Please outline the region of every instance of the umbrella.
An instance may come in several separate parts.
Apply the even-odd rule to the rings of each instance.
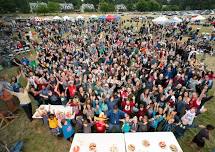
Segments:
[[[115,18],[118,22],[121,18],[121,16],[115,16]]]
[[[205,20],[206,18],[201,15],[198,15],[198,16],[191,18],[191,20],[192,22]]]
[[[99,20],[105,20],[107,18],[104,16],[99,16]]]
[[[153,23],[158,24],[165,25],[163,24],[168,24],[169,23],[169,19],[165,16],[160,16],[152,20]]]
[[[64,16],[63,19],[64,21],[69,20],[70,20],[70,17],[68,16]]]
[[[115,20],[115,16],[109,15],[107,15],[106,18],[107,21],[111,21]]]
[[[56,16],[52,19],[55,20],[61,20],[62,18],[58,16]]]
[[[83,20],[84,18],[84,17],[80,15],[75,18],[78,20]]]

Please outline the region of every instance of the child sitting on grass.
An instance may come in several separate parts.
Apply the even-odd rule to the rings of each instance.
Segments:
[[[50,114],[48,119],[49,127],[51,130],[51,132],[55,135],[59,135],[60,134],[58,124],[58,120],[54,114]]]

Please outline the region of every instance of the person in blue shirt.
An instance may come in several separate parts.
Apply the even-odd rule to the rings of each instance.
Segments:
[[[116,129],[116,132],[120,132],[120,119],[122,119],[126,117],[126,113],[122,112],[124,111],[119,110],[117,105],[114,105],[113,110],[111,110],[107,112],[107,116],[109,119],[109,128],[108,132],[113,132],[113,129]]]
[[[13,77],[12,80],[11,87],[14,89],[11,91],[18,92],[19,92],[19,90],[21,86],[19,82],[19,77],[15,78],[17,77]]]
[[[150,129],[148,130],[152,131],[156,131],[157,128],[159,124],[164,118],[162,115],[159,115],[155,116],[152,120],[152,121],[150,125]]]
[[[125,133],[130,132],[131,128],[131,127],[130,123],[131,125],[130,121],[129,116],[126,116],[125,120],[122,121],[124,121],[122,127],[122,132]]]
[[[113,106],[114,108],[115,104],[116,106],[119,100],[119,98],[117,97],[114,98],[114,96],[110,96],[112,97],[106,99],[107,107],[108,105],[108,110],[113,110]]]
[[[62,126],[61,130],[62,128],[63,137],[69,141],[70,141],[70,139],[74,134],[75,133],[74,129],[71,124],[71,120],[68,120],[64,119],[62,120],[61,121]]]
[[[173,77],[173,72],[171,67],[169,67],[171,66],[167,67],[166,71],[164,73],[165,78],[169,79]]]

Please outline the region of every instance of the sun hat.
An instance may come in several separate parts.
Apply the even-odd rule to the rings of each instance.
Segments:
[[[100,121],[104,121],[108,119],[107,118],[103,112],[102,111],[99,115],[99,117],[94,117],[94,120]]]

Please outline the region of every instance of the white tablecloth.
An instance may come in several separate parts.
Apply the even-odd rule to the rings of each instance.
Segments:
[[[128,147],[129,144],[131,144],[135,145],[135,152],[172,152],[170,148],[170,145],[173,144],[177,147],[178,151],[178,152],[182,152],[182,150],[175,137],[173,133],[171,132],[145,132],[141,133],[126,133],[124,134],[126,147],[127,151],[128,152],[129,152]],[[159,145],[159,141],[160,142],[163,141],[166,143],[166,147],[165,149],[161,149]],[[150,146],[148,147],[144,147],[142,143],[143,140],[148,140],[150,144]]]
[[[73,111],[72,112],[72,107],[68,106],[60,105],[42,105],[38,108],[44,107],[45,110],[48,111],[53,114],[60,113],[60,112],[65,114],[67,111],[68,113],[68,111],[72,113]],[[37,109],[36,111],[32,117],[33,118],[38,118],[39,119],[43,117],[37,116],[38,111],[37,113]]]
[[[118,152],[125,152],[125,148],[124,135],[121,133],[87,133],[89,134],[83,133],[76,133],[74,137],[73,142],[71,146],[70,152],[73,152],[73,147],[75,146],[79,146],[80,148],[80,152],[89,152],[89,147],[90,143],[95,143],[97,148],[96,150],[98,150],[95,152],[110,152],[110,150],[113,145],[117,146]]]

